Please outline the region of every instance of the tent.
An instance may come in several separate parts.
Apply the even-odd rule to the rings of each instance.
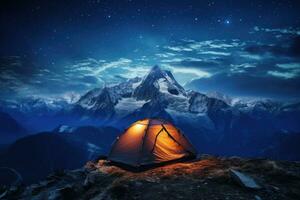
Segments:
[[[127,165],[134,167],[139,167],[149,165],[158,164],[181,159],[193,158],[197,155],[196,151],[192,145],[184,135],[174,126],[170,123],[160,119],[143,119],[145,120],[140,120],[134,123],[125,130],[125,132],[118,137],[113,144],[107,160]]]

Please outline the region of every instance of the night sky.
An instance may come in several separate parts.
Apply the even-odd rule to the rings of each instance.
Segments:
[[[143,76],[155,64],[172,71],[175,77],[183,86],[203,92],[218,91],[228,95],[248,97],[263,97],[285,99],[300,98],[300,1],[225,1],[218,1],[132,0],[124,1],[120,0],[110,1],[103,0],[61,1],[27,1],[2,0],[0,4],[0,98],[7,99],[29,96],[56,97],[64,97],[70,94],[82,94],[90,89],[108,84],[113,84],[137,76]]]

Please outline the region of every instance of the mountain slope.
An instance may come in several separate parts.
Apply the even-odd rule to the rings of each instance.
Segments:
[[[14,119],[8,114],[3,112],[0,112],[0,144],[10,143],[18,139],[19,138],[26,136],[27,132],[24,127],[23,127]]]
[[[206,156],[202,156],[201,159],[182,163],[177,163],[151,169],[147,171],[136,173],[124,170],[118,167],[110,165],[107,161],[101,160],[97,163],[89,162],[84,169],[52,174],[45,180],[33,185],[27,187],[25,191],[21,186],[17,188],[18,193],[8,189],[2,189],[2,194],[9,199],[45,199],[116,199],[120,200],[139,199],[143,200],[162,199],[234,199],[284,199],[291,200],[300,198],[300,192],[299,188],[300,180],[300,167],[299,163],[293,162],[282,162],[260,159],[242,159],[237,157],[231,158]]]
[[[120,133],[120,131],[112,127],[101,127],[99,128],[91,126],[74,127],[72,128],[64,125],[59,127],[52,132],[46,132],[33,135],[20,139],[0,152],[0,166],[14,169],[22,176],[23,180],[27,183],[41,179],[54,170],[68,169],[72,169],[80,167],[89,160],[95,159],[100,155],[104,155],[108,153],[111,145],[115,139]]]
[[[85,151],[81,149],[77,146],[69,142],[61,136],[57,134],[49,133],[44,132],[34,135],[18,140],[13,144],[5,151],[0,156],[0,165],[6,167],[12,168],[19,172],[24,180],[28,183],[35,181],[58,169],[72,169],[80,167],[87,160],[87,156],[85,155]]]

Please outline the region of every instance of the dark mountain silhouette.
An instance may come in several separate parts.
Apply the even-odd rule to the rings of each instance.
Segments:
[[[25,182],[28,183],[44,177],[55,170],[64,169],[74,169],[83,165],[87,157],[83,151],[75,145],[71,143],[66,140],[60,135],[47,132],[41,133],[24,138],[17,141],[13,144],[5,151],[1,154],[0,165],[3,166],[15,169],[17,171],[21,174]]]
[[[29,183],[38,180],[53,171],[65,169],[73,169],[81,167],[86,161],[95,159],[100,155],[107,154],[110,148],[110,146],[119,133],[119,130],[111,127],[102,127],[98,128],[90,126],[87,126],[67,129],[67,126],[60,126],[52,132],[48,132],[40,133],[20,139],[5,149],[0,152],[0,166],[16,170],[22,177],[25,183]]]
[[[21,125],[13,118],[8,114],[3,112],[0,112],[0,144],[5,144],[13,142],[19,138],[26,136],[27,132],[25,128]]]

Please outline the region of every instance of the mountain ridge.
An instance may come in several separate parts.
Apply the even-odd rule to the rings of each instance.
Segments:
[[[60,101],[46,101],[54,104],[48,109],[45,103],[39,103],[43,100],[24,102],[25,105],[8,104],[17,117],[20,112],[20,121],[31,127],[37,126],[39,131],[52,130],[62,124],[73,127],[82,126],[112,126],[118,129],[124,129],[138,119],[155,117],[165,119],[173,123],[189,137],[200,151],[211,154],[249,156],[254,157],[260,156],[273,157],[277,151],[277,158],[296,160],[300,159],[298,151],[290,152],[289,156],[279,152],[279,147],[286,147],[281,138],[294,138],[298,140],[296,136],[300,131],[300,125],[298,121],[300,117],[300,104],[296,102],[290,103],[267,100],[236,101],[232,103],[226,102],[231,98],[221,94],[204,94],[197,91],[185,90],[176,80],[170,71],[154,66],[144,78],[137,77],[132,79],[127,79],[120,83],[90,90],[74,103],[66,104]],[[34,105],[32,111],[29,105]],[[18,112],[19,108],[26,108]]]

